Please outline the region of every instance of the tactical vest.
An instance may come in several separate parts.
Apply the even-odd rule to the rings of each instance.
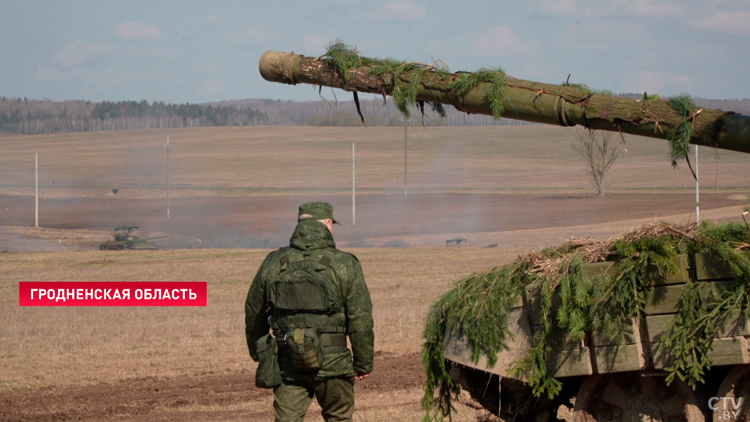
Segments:
[[[298,254],[288,251],[280,255],[281,267],[279,275],[268,284],[267,295],[268,302],[271,306],[271,326],[280,342],[285,337],[299,335],[298,329],[314,328],[320,336],[323,352],[336,351],[346,347],[346,338],[345,317],[338,315],[344,312],[342,293],[333,279],[333,269],[331,265],[339,252],[331,248],[326,248],[320,257],[311,256],[306,250],[300,259],[293,256]]]
[[[281,266],[280,274],[271,282],[268,300],[275,315],[294,313],[311,313],[325,315],[343,311],[341,305],[342,301],[336,285],[332,278],[330,266],[335,258],[335,252],[327,248],[320,257],[305,256],[300,260],[292,260],[289,251],[280,256]]]

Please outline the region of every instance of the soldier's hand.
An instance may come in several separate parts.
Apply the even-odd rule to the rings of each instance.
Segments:
[[[362,380],[369,376],[369,373],[364,373],[360,371],[355,371],[355,379],[358,381]]]

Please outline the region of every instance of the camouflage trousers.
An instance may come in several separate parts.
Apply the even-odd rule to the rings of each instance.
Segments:
[[[314,396],[322,409],[322,416],[326,422],[351,422],[354,409],[354,400],[353,379],[343,378],[335,378],[323,381],[317,381],[301,382],[285,381],[279,386],[274,388],[274,402],[275,422],[302,422]]]

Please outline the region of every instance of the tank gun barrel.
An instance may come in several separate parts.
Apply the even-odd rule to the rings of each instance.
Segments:
[[[169,236],[157,236],[159,237],[154,237],[143,239],[141,239],[145,241],[152,240],[166,238]]]
[[[412,63],[399,64],[392,61],[381,61],[392,66],[388,72],[373,59],[362,57],[358,65],[345,69],[336,66],[336,61],[284,52],[268,51],[261,57],[259,65],[261,75],[268,81],[293,85],[299,83],[338,88],[356,93],[363,92],[387,96],[395,96],[408,90],[417,92],[414,101],[451,105],[460,111],[562,126],[580,125],[592,129],[620,132],[655,138],[671,139],[680,128],[688,133],[690,143],[723,149],[750,153],[750,117],[720,110],[695,108],[681,112],[664,100],[651,98],[633,99],[592,93],[574,86],[565,86],[528,81],[508,76],[501,72],[496,73],[504,78],[500,85],[491,83],[492,77],[486,77],[464,92],[457,88],[456,82],[481,74],[466,72],[447,73],[429,65],[416,66]],[[502,92],[500,104],[491,100],[499,88]]]

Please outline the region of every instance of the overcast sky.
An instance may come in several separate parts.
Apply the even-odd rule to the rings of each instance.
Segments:
[[[261,1],[150,0],[146,1],[42,0],[0,0],[0,96],[35,99],[108,101],[139,100],[190,103],[251,98],[317,100],[317,89],[304,85],[293,87],[264,81],[258,73],[258,61],[265,50],[287,51],[312,56],[323,55],[328,44],[337,39],[358,47],[364,56],[426,62],[441,59],[454,71],[500,66],[511,76],[540,82],[561,83],[572,73],[571,80],[617,93],[646,91],[668,96],[683,93],[713,99],[750,98],[750,0],[635,0],[457,1],[447,0],[367,1],[363,0]]]

